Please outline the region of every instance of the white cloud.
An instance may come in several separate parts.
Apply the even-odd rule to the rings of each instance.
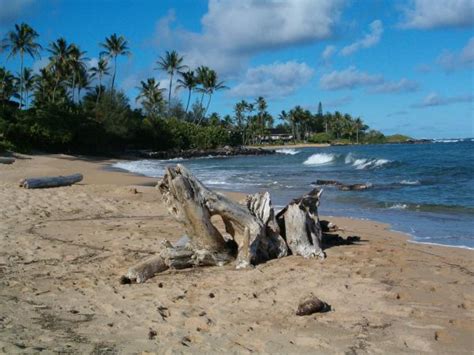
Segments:
[[[399,93],[416,91],[420,85],[416,82],[402,77],[398,82],[388,81],[380,74],[371,74],[358,70],[355,66],[351,66],[343,70],[339,71],[336,70],[323,75],[320,79],[320,88],[327,90],[332,90],[355,89],[361,87],[367,87],[369,88],[367,92],[379,94],[380,93]]]
[[[466,27],[474,25],[474,1],[470,0],[412,0],[408,6],[404,8],[405,17],[400,26],[407,29],[428,29],[454,27]]]
[[[383,23],[379,20],[374,20],[370,25],[370,33],[366,34],[362,39],[358,40],[350,45],[343,47],[341,51],[341,55],[346,56],[350,55],[361,49],[373,47],[375,45],[379,42],[383,33]]]
[[[468,102],[472,103],[474,99],[474,95],[470,94],[447,97],[442,96],[436,93],[431,93],[425,97],[422,102],[412,105],[412,107],[419,108],[437,106],[442,106],[451,104]]]
[[[363,86],[369,86],[374,85],[381,84],[385,81],[381,75],[373,75],[357,70],[353,65],[344,70],[340,71],[335,70],[335,71],[323,75],[320,80],[320,85],[324,90],[329,90],[352,89]]]
[[[263,96],[267,98],[279,98],[287,96],[293,93],[298,89],[308,83],[314,74],[314,70],[305,63],[299,63],[294,61],[290,61],[285,63],[281,63],[277,62],[269,65],[263,65],[253,68],[248,69],[242,82],[232,88],[228,94],[233,97],[250,97]]]
[[[326,63],[328,63],[333,55],[335,54],[337,50],[335,46],[333,45],[327,45],[321,55],[322,60]]]
[[[35,0],[0,0],[0,26],[8,24],[13,21],[21,15],[23,9],[27,6],[32,4]]]
[[[274,0],[261,1],[257,0],[242,0],[236,1],[210,0],[207,13],[201,19],[202,29],[199,33],[191,32],[180,29],[171,29],[175,17],[173,13],[169,13],[157,23],[156,42],[163,44],[173,43],[173,47],[185,55],[186,62],[192,66],[205,65],[211,66],[222,75],[236,74],[244,67],[251,55],[264,51],[289,47],[294,45],[308,43],[330,38],[332,34],[346,0],[290,0],[286,1]]]
[[[464,68],[472,69],[474,66],[474,37],[471,37],[465,47],[458,53],[447,52],[443,53],[439,58],[438,56],[437,62],[442,68],[448,72],[451,72],[460,69],[466,69]]]
[[[393,93],[412,92],[418,90],[419,86],[417,82],[409,80],[405,78],[403,78],[397,82],[385,82],[370,89],[369,92],[374,93]]]

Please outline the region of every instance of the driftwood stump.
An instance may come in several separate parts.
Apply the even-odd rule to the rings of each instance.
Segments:
[[[325,257],[321,247],[322,232],[317,213],[317,208],[322,190],[315,189],[308,194],[294,200],[276,215],[268,192],[248,195],[243,203],[235,202],[223,195],[208,189],[181,164],[174,167],[168,167],[163,178],[157,183],[157,188],[170,213],[184,226],[187,236],[184,242],[173,245],[166,240],[159,255],[149,258],[130,268],[124,278],[129,281],[140,283],[145,281],[156,273],[171,268],[179,269],[187,267],[221,265],[234,261],[237,268],[243,268],[276,258],[292,254],[307,257]],[[217,215],[221,218],[225,227],[225,233],[221,233],[210,218]]]

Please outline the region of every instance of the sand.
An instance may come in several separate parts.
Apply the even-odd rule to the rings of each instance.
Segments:
[[[236,270],[231,266],[204,268],[165,272],[140,285],[120,285],[119,279],[129,266],[157,251],[162,239],[177,240],[184,231],[167,213],[155,189],[148,186],[156,180],[104,169],[112,161],[83,159],[69,156],[34,156],[19,160],[12,165],[0,165],[0,352],[5,353],[157,353],[335,353],[339,354],[388,353],[406,353],[471,354],[474,349],[473,295],[474,253],[469,250],[410,243],[404,235],[389,231],[389,226],[381,223],[343,218],[329,218],[345,231],[338,232],[342,237],[359,236],[362,240],[356,244],[334,246],[326,249],[327,257],[324,261],[292,256],[262,264],[250,270]],[[17,187],[18,180],[26,176],[76,173],[84,173],[85,181],[75,186],[40,190],[27,190]],[[295,315],[299,300],[311,292],[332,306],[330,312],[301,317]]]
[[[278,145],[262,145],[248,146],[252,148],[274,149],[289,149],[306,148],[310,147],[313,148],[320,148],[329,147],[332,145],[325,143],[298,143],[296,144],[290,143],[286,144]]]

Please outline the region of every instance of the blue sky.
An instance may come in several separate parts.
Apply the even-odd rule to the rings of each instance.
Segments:
[[[168,80],[164,74],[154,70],[156,60],[167,50],[175,49],[184,55],[186,63],[192,67],[203,64],[214,68],[231,89],[215,95],[210,110],[223,114],[232,113],[232,106],[240,99],[251,100],[262,94],[269,103],[269,111],[276,116],[281,111],[300,105],[314,111],[321,100],[325,111],[337,110],[361,117],[371,126],[387,134],[402,133],[418,137],[474,137],[474,0],[408,0],[404,1],[306,0],[243,0],[235,1],[203,0],[161,1],[105,0],[0,0],[0,37],[17,23],[26,22],[40,33],[40,42],[44,47],[61,36],[81,47],[92,61],[96,60],[100,51],[98,44],[112,33],[124,35],[129,42],[132,56],[119,59],[118,83],[130,96],[133,103],[139,81],[154,76],[167,88]],[[27,59],[27,65],[39,68],[46,62],[47,53],[43,53],[43,59]],[[7,68],[18,71],[18,59],[7,61]],[[0,58],[0,65],[6,64],[4,53]]]

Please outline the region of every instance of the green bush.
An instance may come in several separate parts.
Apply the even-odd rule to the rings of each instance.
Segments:
[[[328,143],[330,142],[332,138],[330,134],[326,133],[322,132],[324,133],[317,133],[310,137],[309,142],[314,143]]]
[[[393,134],[395,135],[386,136],[386,142],[389,143],[401,143],[406,142],[413,139],[411,137],[399,134]]]

